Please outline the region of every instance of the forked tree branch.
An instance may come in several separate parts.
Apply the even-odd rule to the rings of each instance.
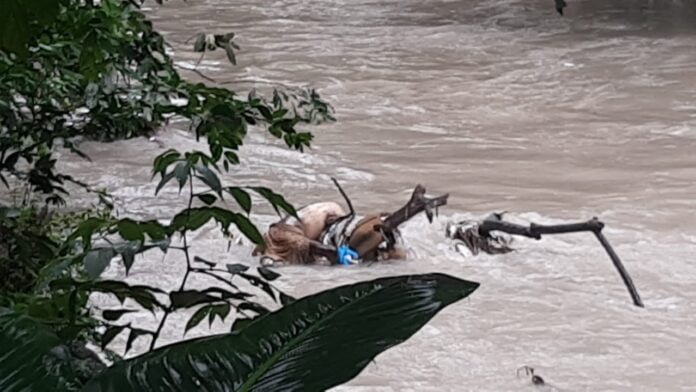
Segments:
[[[433,214],[432,210],[447,204],[448,194],[433,198],[429,198],[425,197],[425,188],[419,184],[414,190],[410,200],[402,207],[388,216],[378,228],[384,231],[394,231],[400,225],[421,212],[425,211],[429,221],[432,222]]]
[[[583,232],[587,231],[592,232],[606,251],[620,275],[632,298],[634,305],[640,307],[644,307],[642,300],[631,278],[620,259],[602,232],[604,224],[595,217],[588,221],[578,223],[554,225],[543,225],[532,223],[528,226],[524,226],[508,222],[502,220],[502,214],[491,214],[480,223],[478,227],[479,234],[489,238],[492,231],[499,231],[509,234],[525,236],[531,238],[540,239],[543,234],[557,234]]]

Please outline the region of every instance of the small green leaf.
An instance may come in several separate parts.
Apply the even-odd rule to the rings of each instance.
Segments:
[[[124,252],[122,253],[121,254],[123,263],[126,270],[126,275],[128,275],[131,268],[135,260],[135,255],[132,253],[128,252]]]
[[[111,248],[99,248],[88,251],[84,258],[85,267],[89,277],[92,279],[97,279],[110,263],[115,254],[114,250]]]
[[[289,305],[290,304],[295,301],[295,298],[286,294],[281,291],[279,291],[280,301],[283,306]]]
[[[130,329],[131,329],[129,336],[127,340],[125,352],[126,354],[132,347],[132,345],[137,338],[144,335],[151,335],[153,334],[149,331],[131,327]]]
[[[242,215],[236,214],[234,218],[234,223],[243,234],[249,239],[256,244],[263,244],[264,242],[263,237],[254,224],[246,217]]]
[[[112,325],[108,327],[104,333],[101,338],[101,346],[102,350],[106,348],[106,346],[127,326],[118,326]]]
[[[207,205],[211,205],[215,203],[217,199],[214,195],[206,194],[199,194],[201,195],[196,195],[203,203]]]
[[[190,175],[190,164],[187,162],[180,162],[173,171],[174,175],[177,179],[179,183],[179,191],[185,186]]]
[[[143,247],[141,240],[136,240],[118,244],[113,247],[114,251],[121,256],[126,270],[126,274],[128,274],[135,260],[135,255],[145,250],[152,248],[153,245]],[[142,227],[138,225],[138,231]]]
[[[267,121],[272,122],[274,118],[273,114],[272,113],[269,108],[263,105],[259,105],[255,107],[262,115]]]
[[[212,217],[211,210],[203,208],[205,209],[192,209],[187,223],[186,228],[193,231],[198,229],[208,222]]]
[[[238,187],[228,187],[224,190],[231,194],[240,207],[248,214],[251,212],[252,205],[252,201],[250,196],[247,192],[242,189]]]
[[[152,242],[152,246],[158,247],[163,253],[166,253],[169,247],[170,243],[170,238],[167,238],[159,240]]]
[[[222,187],[219,179],[217,175],[211,170],[207,167],[203,165],[195,165],[195,171],[201,175],[195,176],[201,180],[220,196],[223,188]]]
[[[167,235],[167,231],[165,227],[160,222],[153,220],[148,221],[139,222],[140,229],[146,233],[151,239],[157,241],[162,240],[166,240]]]
[[[70,235],[66,241],[66,243],[71,243],[75,239],[79,237],[82,239],[83,244],[83,249],[87,250],[91,245],[91,239],[94,233],[95,232],[103,228],[109,224],[109,220],[93,217],[88,219],[81,223],[75,231]]]
[[[204,303],[219,302],[221,299],[196,290],[185,290],[181,291],[172,292],[169,294],[171,303],[174,309],[187,308]]]
[[[265,279],[268,281],[272,281],[276,279],[281,276],[281,275],[274,271],[266,267],[262,266],[257,268],[258,273]]]
[[[138,223],[131,219],[126,218],[119,221],[117,225],[118,230],[120,235],[126,240],[131,241],[138,241],[142,242],[144,239],[144,234],[143,230]]]
[[[155,193],[156,196],[162,188],[170,181],[176,176],[176,172],[173,169],[172,171],[164,175],[162,175],[162,177],[156,188]]]
[[[159,173],[166,171],[170,164],[178,160],[181,156],[179,152],[175,150],[171,149],[161,154],[155,158],[153,165],[153,175]]]
[[[211,287],[203,291],[203,292],[207,294],[216,294],[220,295],[220,298],[224,300],[233,299],[238,299],[243,300],[250,297],[253,297],[253,294],[246,293],[240,291],[234,292],[218,287]],[[233,286],[235,285],[230,285]]]
[[[234,275],[242,273],[248,270],[250,268],[249,267],[243,264],[235,263],[233,264],[226,264],[226,267],[229,272]]]
[[[152,292],[153,291],[161,292],[162,291],[149,286],[141,285],[137,285],[135,286],[131,286],[129,291],[125,294],[135,301],[144,308],[150,311],[154,311],[155,306],[162,308],[164,307],[157,299]]]
[[[291,204],[286,201],[284,197],[274,192],[268,188],[264,187],[252,187],[249,188],[256,192],[267,200],[272,206],[278,215],[280,216],[279,207],[285,211],[292,216],[297,217],[297,213],[295,209]]]
[[[212,306],[208,316],[209,322],[209,327],[211,327],[214,320],[217,315],[223,323],[226,317],[230,314],[231,307],[229,303],[224,303],[222,304]]]
[[[114,310],[108,309],[110,310],[106,310],[102,311],[102,316],[105,320],[110,321],[115,321],[119,319],[122,315],[133,312],[135,312],[138,310],[126,309],[118,309]]]
[[[239,164],[240,162],[238,155],[234,152],[232,151],[228,151],[224,153],[224,154],[227,161],[232,164]]]
[[[210,305],[206,305],[197,310],[191,317],[187,323],[185,327],[184,333],[188,332],[188,331],[196,326],[210,313],[212,306]]]

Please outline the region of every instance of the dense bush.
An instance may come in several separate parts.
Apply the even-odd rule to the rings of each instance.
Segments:
[[[331,109],[314,90],[278,89],[268,99],[251,94],[241,97],[230,90],[182,80],[166,50],[166,44],[134,2],[118,1],[45,0],[30,2],[9,0],[0,20],[0,182],[25,194],[17,205],[0,205],[0,345],[11,348],[0,357],[0,390],[192,390],[258,390],[272,386],[295,390],[327,388],[354,377],[378,353],[408,338],[442,308],[470,294],[478,284],[440,275],[396,277],[339,288],[298,301],[277,289],[272,283],[280,274],[260,266],[253,274],[246,265],[200,258],[190,250],[189,234],[207,224],[217,224],[226,237],[238,232],[256,244],[264,240],[249,218],[252,208],[252,192],[267,200],[279,213],[296,214],[291,204],[270,189],[246,184],[224,184],[220,177],[240,161],[236,153],[250,127],[264,128],[291,148],[302,150],[311,143],[312,134],[295,129],[300,125],[332,120]],[[88,159],[79,149],[80,139],[107,141],[148,135],[171,117],[186,118],[197,138],[207,141],[207,151],[167,151],[153,159],[153,175],[159,176],[157,192],[169,184],[186,191],[185,206],[167,223],[112,217],[108,195],[56,170],[56,148],[65,148]],[[149,252],[182,252],[187,263],[179,287],[167,292],[161,288],[100,279],[101,273],[113,262],[121,262],[128,273],[140,253]],[[237,314],[230,334],[180,343],[157,349],[156,344],[170,313],[196,308],[184,329]],[[106,346],[121,333],[127,334],[126,353],[137,339],[149,337],[151,353],[126,361],[111,353],[116,364],[104,372],[105,365],[86,345]],[[64,203],[69,195],[66,181],[95,193],[105,208],[68,214],[51,205]],[[225,50],[230,61],[235,62],[234,34],[200,34],[194,44],[193,51]],[[124,315],[142,309],[157,315],[159,326],[152,331],[121,321]],[[122,306],[111,309],[95,309],[88,300],[93,293],[104,293],[117,298]],[[186,286],[191,274],[203,274],[219,282],[219,286],[197,291]],[[257,295],[268,295],[282,308],[274,312],[261,304]],[[235,200],[235,208],[223,207],[222,199]],[[326,367],[329,357],[341,366]]]
[[[98,7],[72,0],[20,3],[13,0],[9,2],[25,10],[26,22],[34,33],[26,37],[28,50],[0,50],[0,178],[7,186],[6,176],[10,175],[27,182],[34,190],[49,195],[50,202],[60,202],[65,192],[63,183],[74,179],[55,171],[54,145],[59,144],[82,156],[76,143],[83,138],[106,141],[146,135],[173,115],[189,119],[198,137],[205,136],[210,144],[211,158],[227,167],[238,162],[234,150],[240,145],[249,125],[265,125],[274,136],[281,138],[291,147],[301,149],[310,144],[311,134],[294,130],[297,124],[331,120],[330,107],[312,90],[275,91],[271,101],[252,96],[242,100],[232,91],[182,80],[167,53],[165,42],[138,8],[129,3],[116,0],[103,0]],[[223,47],[229,52],[233,52],[232,34],[203,36],[212,38],[212,46],[200,45],[200,40],[196,41],[196,50],[203,51]],[[56,13],[50,24],[31,19],[31,11],[43,7],[47,3],[54,4]],[[22,29],[12,31],[6,30],[3,37],[11,42],[20,41]],[[0,25],[10,22],[0,17]]]

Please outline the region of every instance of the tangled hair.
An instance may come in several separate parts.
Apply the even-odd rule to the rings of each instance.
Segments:
[[[261,255],[268,257],[276,261],[281,261],[293,264],[306,264],[314,262],[310,253],[310,240],[301,228],[294,225],[283,223],[278,223],[270,226],[268,231],[264,235],[265,244],[257,246],[253,253],[254,256]]]

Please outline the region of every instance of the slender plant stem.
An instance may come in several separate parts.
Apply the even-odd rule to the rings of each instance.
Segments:
[[[237,286],[236,286],[229,281],[213,273],[208,270],[198,269],[194,269],[193,272],[195,272],[203,274],[211,277],[228,285],[234,289],[237,289]]]
[[[189,274],[193,269],[190,258],[189,247],[187,241],[186,228],[182,232],[183,242],[184,244],[181,250],[184,252],[186,260],[187,268],[179,288],[177,291],[182,291],[185,287]],[[158,339],[165,323],[169,315],[174,309],[171,303],[165,310],[165,312],[159,324],[157,329],[153,335],[149,350],[150,351],[154,350],[156,342]],[[194,196],[193,187],[193,176],[191,172],[189,172],[189,198],[187,208],[186,222],[188,222]]]

